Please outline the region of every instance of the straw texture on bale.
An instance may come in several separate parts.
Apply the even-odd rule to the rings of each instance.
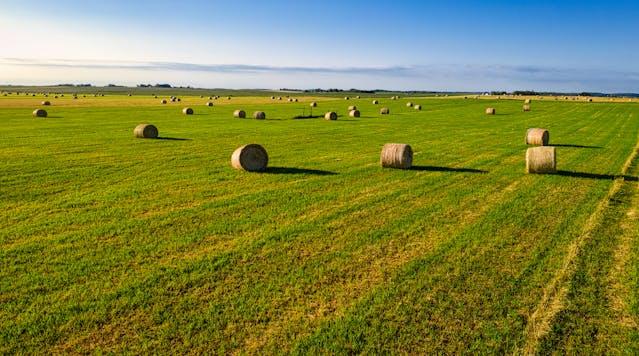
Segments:
[[[248,144],[238,148],[232,153],[231,162],[232,166],[237,169],[252,172],[263,171],[267,168],[268,162],[268,155],[265,149],[261,145],[255,144]]]
[[[348,111],[357,110],[357,107],[353,105],[352,105],[348,107]]]
[[[496,112],[495,108],[486,108],[485,113],[488,115],[495,115],[496,113]]]
[[[154,125],[148,124],[140,124],[134,128],[134,137],[139,138],[157,138],[159,134],[158,130]]]
[[[549,142],[549,131],[545,129],[541,128],[529,128],[526,134],[525,143],[529,145],[534,145],[547,146]]]
[[[254,119],[261,120],[265,120],[266,116],[265,112],[261,111],[255,111],[253,115]]]
[[[412,107],[413,105],[413,103],[411,102],[409,102],[407,103],[406,104],[407,107]]]
[[[187,108],[183,108],[182,112],[184,113],[182,114],[188,115],[192,115],[194,112],[192,108],[186,107]]]
[[[376,105],[380,103],[379,102],[378,100],[374,100],[373,99],[372,104]]]
[[[380,109],[380,114],[385,115],[390,114],[390,109],[386,107]]]
[[[42,105],[47,106],[51,105],[49,101],[45,101],[41,102]]]
[[[206,106],[211,107],[213,106],[213,103],[209,101],[209,102],[206,103]]]
[[[407,169],[411,168],[413,155],[412,149],[410,145],[404,144],[392,143],[388,143],[383,146],[380,157],[380,163],[382,167],[390,168]]]
[[[37,109],[33,111],[33,116],[35,117],[39,117],[43,118],[48,116],[48,112],[43,109]]]
[[[414,109],[416,110],[420,110],[422,109],[421,105],[417,104],[415,106],[414,104]]]
[[[311,102],[310,105],[310,107],[317,107],[317,103],[315,102]]]
[[[526,152],[526,173],[556,173],[556,151],[555,147],[534,147],[532,148],[528,148]]]
[[[235,110],[233,115],[234,115],[235,118],[245,118],[246,116],[246,114],[244,110],[243,110],[237,109],[239,110]]]
[[[523,111],[526,112],[527,112],[531,110],[531,106],[527,104],[523,105]]]
[[[324,116],[325,120],[337,120],[337,116],[338,117],[336,112],[326,112]]]
[[[361,114],[359,110],[355,109],[349,111],[349,115],[350,117],[359,118]]]

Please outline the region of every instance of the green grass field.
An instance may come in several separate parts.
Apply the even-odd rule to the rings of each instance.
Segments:
[[[132,352],[137,353],[461,353],[639,353],[639,161],[636,157],[639,128],[639,103],[533,101],[531,112],[522,113],[520,100],[441,98],[409,98],[424,107],[420,113],[405,106],[408,99],[380,101],[301,97],[299,103],[275,102],[266,97],[244,96],[216,99],[214,107],[205,107],[206,98],[184,97],[182,103],[163,104],[147,95],[52,99],[46,120],[30,116],[43,97],[0,97],[0,353]],[[524,175],[525,133],[528,127],[547,127],[558,153],[558,175]],[[262,174],[233,170],[229,159],[234,149],[246,143],[260,143],[269,151],[269,170]],[[412,171],[379,168],[381,146],[387,142],[409,143],[415,152]],[[140,123],[156,124],[163,140],[133,139],[133,128]],[[291,118],[308,113],[311,100],[319,103],[313,114],[338,111],[338,121]],[[233,119],[233,110],[266,111],[267,121]],[[347,105],[358,105],[362,118],[347,118]],[[483,115],[488,105],[497,108],[496,116]],[[184,116],[180,110],[189,105],[196,115]],[[378,115],[382,105],[391,108],[391,115]]]

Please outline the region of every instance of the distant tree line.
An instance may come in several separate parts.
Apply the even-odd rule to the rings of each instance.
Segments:
[[[58,84],[55,86],[62,87],[90,87],[93,85],[89,84]]]
[[[158,88],[171,88],[173,87],[169,84],[157,84],[153,85],[149,84],[138,84],[137,87],[142,88],[149,88],[153,87]]]

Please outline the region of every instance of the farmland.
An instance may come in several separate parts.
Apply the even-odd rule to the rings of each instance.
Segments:
[[[48,118],[35,118],[30,115],[45,97],[0,96],[0,353],[107,352],[331,353],[577,352],[582,353],[639,352],[639,160],[636,156],[639,133],[639,102],[533,99],[531,112],[522,112],[522,99],[446,97],[381,98],[378,106],[370,98],[294,95],[300,102],[271,100],[271,94],[241,93],[221,97],[207,108],[208,95],[181,96],[182,102],[163,105],[147,92],[124,95],[49,98]],[[525,133],[531,127],[547,128],[558,155],[557,174],[524,175]],[[261,174],[232,169],[229,156],[238,146],[259,142],[269,153],[269,169]],[[379,151],[388,142],[409,143],[414,151],[412,170],[381,169]],[[160,139],[134,139],[133,128],[140,123],[151,123],[158,127]],[[310,115],[312,101],[319,103],[313,115],[335,110],[337,121],[293,118]],[[233,119],[235,109],[266,112],[266,120]],[[347,117],[347,106],[357,105],[361,118]],[[407,100],[423,106],[420,112],[406,106]],[[485,107],[496,107],[496,115],[485,116]],[[194,116],[181,114],[186,105],[194,109]],[[391,115],[379,115],[380,107],[388,107]]]

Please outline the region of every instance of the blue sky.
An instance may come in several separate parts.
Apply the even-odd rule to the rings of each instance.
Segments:
[[[639,92],[639,1],[332,1],[176,1],[154,0],[68,1],[3,0],[0,13],[0,32],[6,35],[0,50],[0,84],[44,84],[64,82],[107,84],[167,83],[205,87],[249,88],[313,87],[409,89],[424,90],[503,90],[522,89],[578,91]]]

